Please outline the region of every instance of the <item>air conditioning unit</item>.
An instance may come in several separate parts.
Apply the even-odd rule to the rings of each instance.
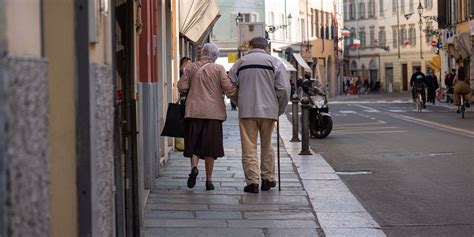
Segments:
[[[265,23],[263,22],[244,22],[239,24],[238,31],[237,43],[238,48],[244,48],[244,49],[248,48],[248,44],[251,39],[255,37],[265,37]]]

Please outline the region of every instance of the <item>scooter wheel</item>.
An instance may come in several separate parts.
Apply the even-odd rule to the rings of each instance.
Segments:
[[[322,120],[321,125],[320,127],[316,126],[315,129],[313,129],[310,131],[312,136],[318,139],[323,139],[327,137],[330,133],[332,130],[333,125],[332,118],[329,116],[322,116]]]

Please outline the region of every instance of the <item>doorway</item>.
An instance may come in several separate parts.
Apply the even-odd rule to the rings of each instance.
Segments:
[[[407,64],[402,64],[402,90],[404,91],[408,91],[408,73]]]
[[[134,64],[135,45],[134,38],[134,1],[115,0],[115,6],[113,14],[113,19],[116,24],[114,33],[115,43],[115,53],[114,62],[116,70],[115,77],[116,98],[114,102],[115,112],[115,136],[117,147],[114,155],[116,195],[116,220],[117,236],[140,236],[140,202],[138,192],[137,134],[137,123],[134,72],[135,69]]]
[[[393,67],[387,67],[385,68],[386,82],[386,91],[391,92],[393,92]]]

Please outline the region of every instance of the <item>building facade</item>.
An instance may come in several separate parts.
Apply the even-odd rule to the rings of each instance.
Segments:
[[[344,41],[344,55],[347,60],[345,75],[351,77],[374,82],[380,81],[383,89],[388,92],[409,91],[409,82],[411,75],[417,67],[421,67],[424,72],[431,70],[428,63],[436,54],[437,48],[432,46],[433,40],[437,37],[432,33],[437,27],[437,22],[427,17],[437,15],[437,0],[431,0],[416,1],[412,0],[395,0],[391,1],[375,0],[346,0],[344,4],[345,29],[351,33]],[[421,4],[424,11],[420,17],[418,9]]]
[[[440,40],[444,44],[440,51],[442,56],[441,60],[443,80],[446,72],[449,72],[450,69],[462,67],[466,70],[466,75],[470,76],[471,87],[474,88],[474,15],[474,2],[467,0],[438,0],[438,5],[439,13],[438,18],[440,31],[439,29]]]
[[[154,181],[174,144],[174,139],[160,137],[159,133],[163,126],[168,102],[175,101],[173,94],[173,82],[178,79],[178,19],[176,14],[179,3],[174,0],[151,1],[96,0],[0,0],[0,236],[140,236],[143,225],[143,209],[146,204],[148,192],[156,187]]]

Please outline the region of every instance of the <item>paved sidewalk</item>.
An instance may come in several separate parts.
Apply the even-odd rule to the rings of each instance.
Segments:
[[[212,191],[205,191],[205,177],[204,162],[200,160],[199,167],[200,173],[196,185],[192,190],[185,187],[190,168],[189,159],[183,157],[181,151],[172,154],[161,175],[155,182],[155,188],[150,194],[145,209],[144,231],[146,236],[262,236],[385,236],[377,224],[361,205],[322,157],[317,154],[302,157],[297,155],[301,143],[289,143],[291,136],[291,125],[284,115],[280,119],[281,143],[281,165],[282,191],[278,192],[278,187],[266,192],[262,191],[258,194],[250,194],[242,191],[245,185],[241,162],[241,148],[237,112],[227,110],[228,118],[224,125],[224,144],[226,156],[215,161],[214,182],[216,189]],[[272,139],[276,155],[276,130]]]

